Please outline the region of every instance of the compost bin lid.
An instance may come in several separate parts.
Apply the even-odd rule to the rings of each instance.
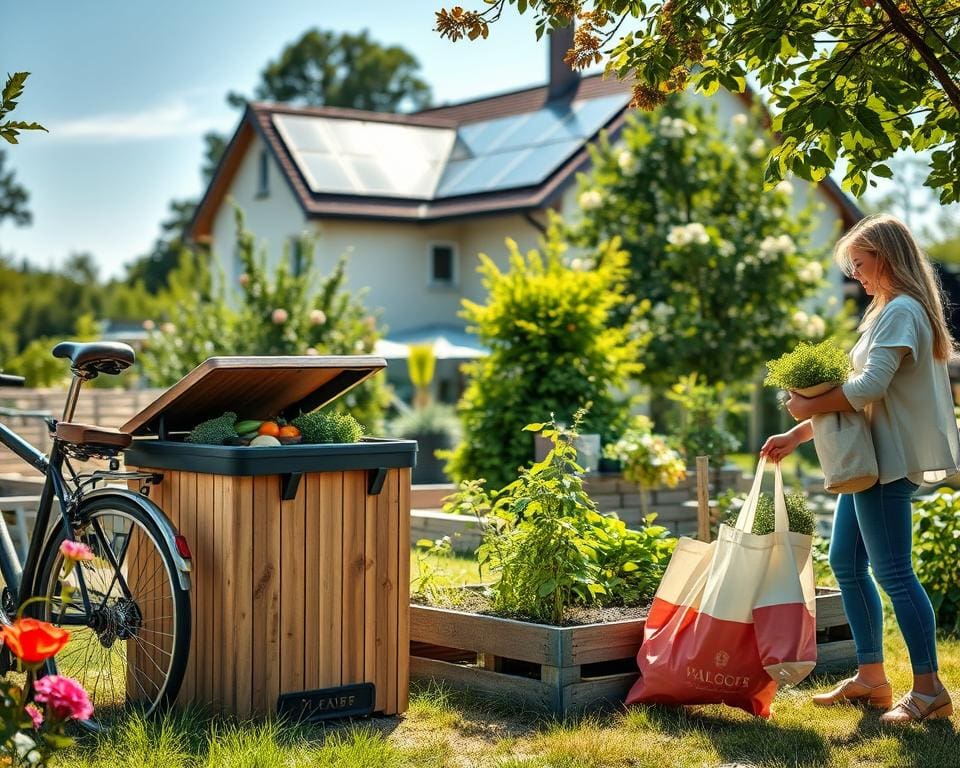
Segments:
[[[123,425],[122,430],[133,435],[154,435],[189,431],[206,420],[232,410],[242,419],[292,418],[301,413],[314,410],[334,400],[385,367],[387,361],[377,356],[255,356],[251,357],[212,357],[203,362]]]

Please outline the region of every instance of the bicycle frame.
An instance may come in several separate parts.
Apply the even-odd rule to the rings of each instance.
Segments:
[[[4,424],[0,424],[0,442],[22,459],[45,475],[45,481],[41,495],[33,534],[30,541],[25,562],[21,563],[4,519],[0,515],[0,570],[10,591],[15,596],[18,607],[27,601],[33,593],[38,570],[52,511],[54,498],[60,501],[61,525],[67,538],[72,538],[69,517],[69,497],[62,473],[64,457],[61,441],[54,438],[49,458]],[[83,379],[74,377],[67,395],[62,420],[69,421],[73,416]],[[77,573],[85,608],[89,611],[90,607],[86,587],[81,573]]]

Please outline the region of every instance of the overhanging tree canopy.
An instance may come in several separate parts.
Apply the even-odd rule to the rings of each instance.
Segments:
[[[873,176],[892,177],[892,170],[884,163],[900,149],[933,150],[926,185],[937,190],[943,203],[960,201],[960,149],[956,141],[960,117],[960,0],[672,0],[651,3],[635,0],[492,0],[482,13],[455,8],[437,12],[437,31],[451,39],[485,37],[506,6],[534,13],[538,38],[549,28],[562,28],[576,19],[578,28],[566,61],[577,69],[606,60],[606,72],[635,80],[633,106],[652,110],[671,94],[692,85],[710,95],[721,86],[743,92],[749,72],[769,91],[775,114],[772,127],[783,140],[770,154],[765,175],[770,187],[790,173],[818,182],[843,158],[848,163],[843,186],[859,197]]]

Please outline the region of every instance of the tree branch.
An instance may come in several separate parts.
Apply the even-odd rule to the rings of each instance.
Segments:
[[[896,30],[908,41],[920,56],[927,64],[931,72],[941,84],[947,97],[954,108],[960,113],[960,88],[934,52],[919,33],[910,24],[904,17],[893,0],[876,0],[887,14]]]
[[[919,17],[929,30],[937,37],[947,50],[951,52],[956,59],[960,60],[960,54],[930,21],[924,14],[917,0],[911,0],[912,3]]]

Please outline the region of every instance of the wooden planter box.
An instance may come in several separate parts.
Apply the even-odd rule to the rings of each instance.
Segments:
[[[393,715],[408,708],[409,524],[411,472],[417,450],[414,442],[377,439],[354,444],[295,445],[261,448],[185,444],[176,433],[228,409],[252,418],[264,418],[331,400],[383,366],[375,358],[214,358],[206,362],[124,426],[133,435],[159,432],[158,439],[137,438],[125,455],[128,468],[157,470],[163,477],[150,494],[188,541],[192,552],[191,593],[191,650],[178,704],[196,703],[243,717],[276,713],[282,696],[289,694],[295,705],[334,698],[347,700],[347,686],[373,684],[372,711]],[[134,558],[136,572],[152,570]],[[333,715],[338,712],[313,710],[312,714]]]
[[[410,679],[435,680],[496,697],[505,697],[522,705],[561,714],[609,703],[620,704],[637,678],[636,655],[643,638],[643,619],[569,627],[557,627],[412,604],[410,632],[411,644]],[[856,658],[838,591],[817,588],[818,673],[856,666]]]

